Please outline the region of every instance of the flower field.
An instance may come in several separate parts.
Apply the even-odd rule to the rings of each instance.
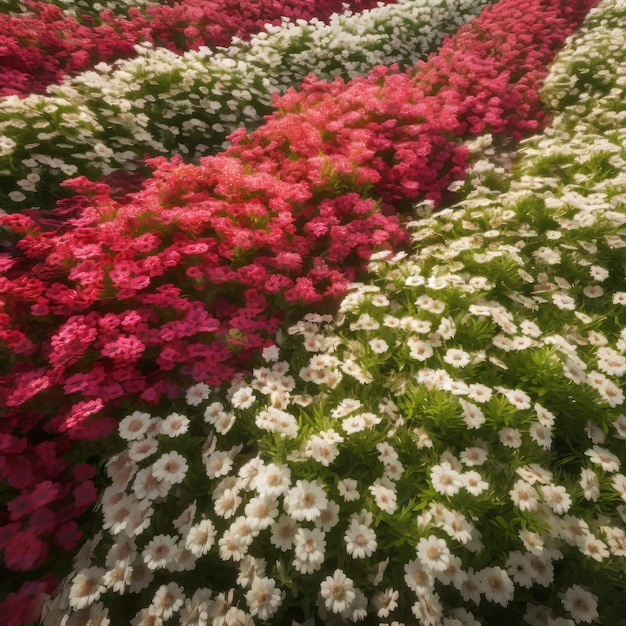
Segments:
[[[0,539],[0,626],[57,625],[313,626],[326,625],[428,626],[626,624],[626,224],[626,0],[401,0],[386,2],[182,0],[121,2],[0,0]]]

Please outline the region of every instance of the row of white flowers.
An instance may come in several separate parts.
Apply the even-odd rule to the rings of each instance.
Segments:
[[[490,153],[488,136],[472,143],[477,160],[458,206],[412,224],[415,253],[374,256],[368,284],[355,284],[335,317],[311,314],[289,329],[253,372],[219,391],[200,384],[189,390],[186,402],[148,414],[136,412],[122,420],[119,431],[128,449],[107,464],[111,483],[102,497],[103,531],[81,554],[62,598],[73,623],[183,624],[200,626],[288,624],[292,618],[327,624],[352,622],[462,626],[501,623],[559,626],[587,623],[621,624],[626,610],[624,575],[626,552],[626,423],[623,384],[626,366],[626,126],[625,0],[603,0],[556,60],[543,94],[559,113],[542,136],[523,142],[522,159],[508,173]]]
[[[254,127],[271,109],[272,93],[282,93],[312,72],[323,78],[343,77],[351,78],[365,73],[377,65],[397,63],[407,68],[437,48],[446,33],[452,33],[480,11],[486,0],[402,0],[397,4],[384,5],[359,13],[334,14],[327,25],[319,20],[291,22],[287,20],[279,27],[269,26],[249,42],[236,41],[230,48],[213,51],[207,48],[179,56],[165,49],[138,46],[139,57],[109,66],[104,64],[67,81],[63,85],[50,87],[48,94],[3,98],[0,114],[0,208],[10,212],[31,207],[49,207],[60,181],[83,174],[95,180],[118,169],[134,170],[142,157],[180,153],[192,158],[224,148],[227,136],[240,126]]]

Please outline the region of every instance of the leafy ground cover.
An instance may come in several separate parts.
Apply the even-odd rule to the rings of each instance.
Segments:
[[[311,623],[490,624],[507,619],[530,624],[621,623],[625,548],[623,375],[626,371],[623,303],[624,101],[622,0],[603,1],[553,62],[566,36],[578,28],[592,3],[500,2],[444,43],[438,53],[412,70],[381,69],[353,82],[310,80],[275,101],[275,113],[256,132],[235,132],[231,148],[196,165],[158,159],[153,176],[133,198],[116,202],[108,186],[79,180],[85,199],[70,206],[74,217],[54,227],[20,213],[3,217],[7,252],[3,257],[7,360],[3,447],[9,517],[3,529],[5,563],[33,578],[51,570],[44,557],[49,541],[74,552],[82,530],[102,528],[77,556],[66,586],[45,611],[47,623],[113,623],[276,624],[307,620]],[[92,451],[106,462],[106,477],[97,476],[102,520],[76,516],[96,497]],[[27,596],[53,588],[50,576],[8,598],[26,616]],[[513,143],[550,122],[538,137]],[[421,218],[403,225],[395,214]],[[30,470],[32,483],[16,485]],[[457,198],[451,209],[430,215]]]

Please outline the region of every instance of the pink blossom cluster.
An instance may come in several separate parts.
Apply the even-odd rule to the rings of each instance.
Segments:
[[[326,20],[333,12],[342,12],[344,4],[357,11],[375,6],[375,0],[352,0],[347,2],[339,0],[270,0],[238,2],[231,0],[180,0],[176,2],[152,5],[144,9],[130,8],[126,18],[118,17],[109,10],[101,11],[97,23],[90,23],[87,15],[82,21],[64,14],[59,7],[36,0],[25,0],[30,13],[13,15],[0,13],[0,96],[44,92],[47,86],[61,82],[65,76],[86,70],[97,64],[135,56],[135,44],[146,42],[165,47],[178,54],[204,46],[229,46],[233,37],[245,38],[261,30],[267,23],[280,24],[282,17],[310,20],[314,17]]]
[[[544,121],[536,90],[558,48],[584,16],[595,0],[504,0],[447,41],[439,53],[406,74],[384,67],[349,83],[308,80],[300,93],[293,91],[276,101],[277,111],[265,126],[250,134],[236,133],[234,147],[221,154],[202,159],[199,165],[184,165],[181,159],[153,159],[154,174],[129,201],[114,201],[108,186],[78,179],[72,183],[82,194],[79,215],[57,230],[47,230],[26,215],[2,216],[0,225],[14,250],[0,255],[0,362],[0,432],[4,433],[0,477],[22,493],[8,502],[8,513],[0,515],[0,540],[6,566],[24,571],[41,562],[48,542],[70,550],[80,534],[58,541],[58,513],[65,510],[64,529],[95,496],[83,463],[62,468],[64,454],[71,441],[103,439],[117,426],[115,415],[177,397],[195,380],[213,384],[232,378],[254,352],[270,343],[285,313],[332,305],[363,267],[375,247],[399,247],[404,237],[399,215],[405,203],[424,196],[439,204],[449,183],[463,176],[467,155],[459,140],[486,131],[518,138]],[[39,555],[13,555],[9,536],[20,532],[43,544]],[[17,451],[31,462],[29,479],[18,487],[12,461]],[[37,445],[43,440],[51,442],[49,462],[37,465]],[[40,530],[35,519],[47,508],[55,515],[50,527]],[[46,482],[51,500],[43,501],[37,485]]]

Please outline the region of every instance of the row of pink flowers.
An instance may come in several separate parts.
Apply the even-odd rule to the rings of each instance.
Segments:
[[[101,62],[110,62],[135,55],[134,44],[146,42],[165,47],[177,53],[197,49],[201,46],[229,46],[234,36],[244,39],[262,29],[266,23],[280,24],[282,17],[310,20],[314,17],[326,20],[333,12],[342,12],[344,4],[357,11],[375,6],[375,0],[320,0],[271,0],[236,2],[232,0],[180,0],[171,3],[151,5],[144,9],[130,8],[127,17],[120,17],[107,10],[101,13],[97,24],[89,24],[64,14],[59,7],[36,0],[26,0],[30,13],[0,16],[0,96],[43,92],[49,85],[61,82],[65,76],[86,70]]]
[[[348,84],[307,81],[301,92],[292,91],[276,102],[276,112],[265,126],[250,134],[238,133],[232,149],[194,165],[154,159],[155,174],[129,203],[112,201],[109,187],[78,179],[73,184],[84,196],[80,215],[58,231],[43,231],[32,218],[21,215],[5,216],[0,224],[15,241],[15,253],[2,256],[0,338],[4,344],[2,388],[2,476],[19,495],[8,500],[8,513],[0,518],[0,543],[6,566],[20,571],[38,567],[49,557],[49,545],[69,550],[79,541],[78,515],[96,498],[93,480],[83,461],[67,467],[64,458],[72,440],[101,440],[116,427],[116,415],[178,397],[194,380],[216,384],[233,376],[259,348],[270,343],[286,311],[298,314],[315,306],[331,306],[363,267],[374,246],[398,247],[404,239],[398,212],[415,198],[427,196],[436,203],[443,202],[447,185],[463,176],[467,155],[459,140],[487,130],[516,138],[539,127],[543,120],[537,89],[556,51],[593,4],[594,0],[503,0],[446,42],[439,53],[404,75],[393,68],[381,68]],[[48,461],[41,464],[38,444],[46,438]],[[36,486],[47,481],[46,498]],[[14,461],[23,458],[19,477]],[[41,515],[51,523],[40,529]],[[59,536],[60,528],[77,531]]]

